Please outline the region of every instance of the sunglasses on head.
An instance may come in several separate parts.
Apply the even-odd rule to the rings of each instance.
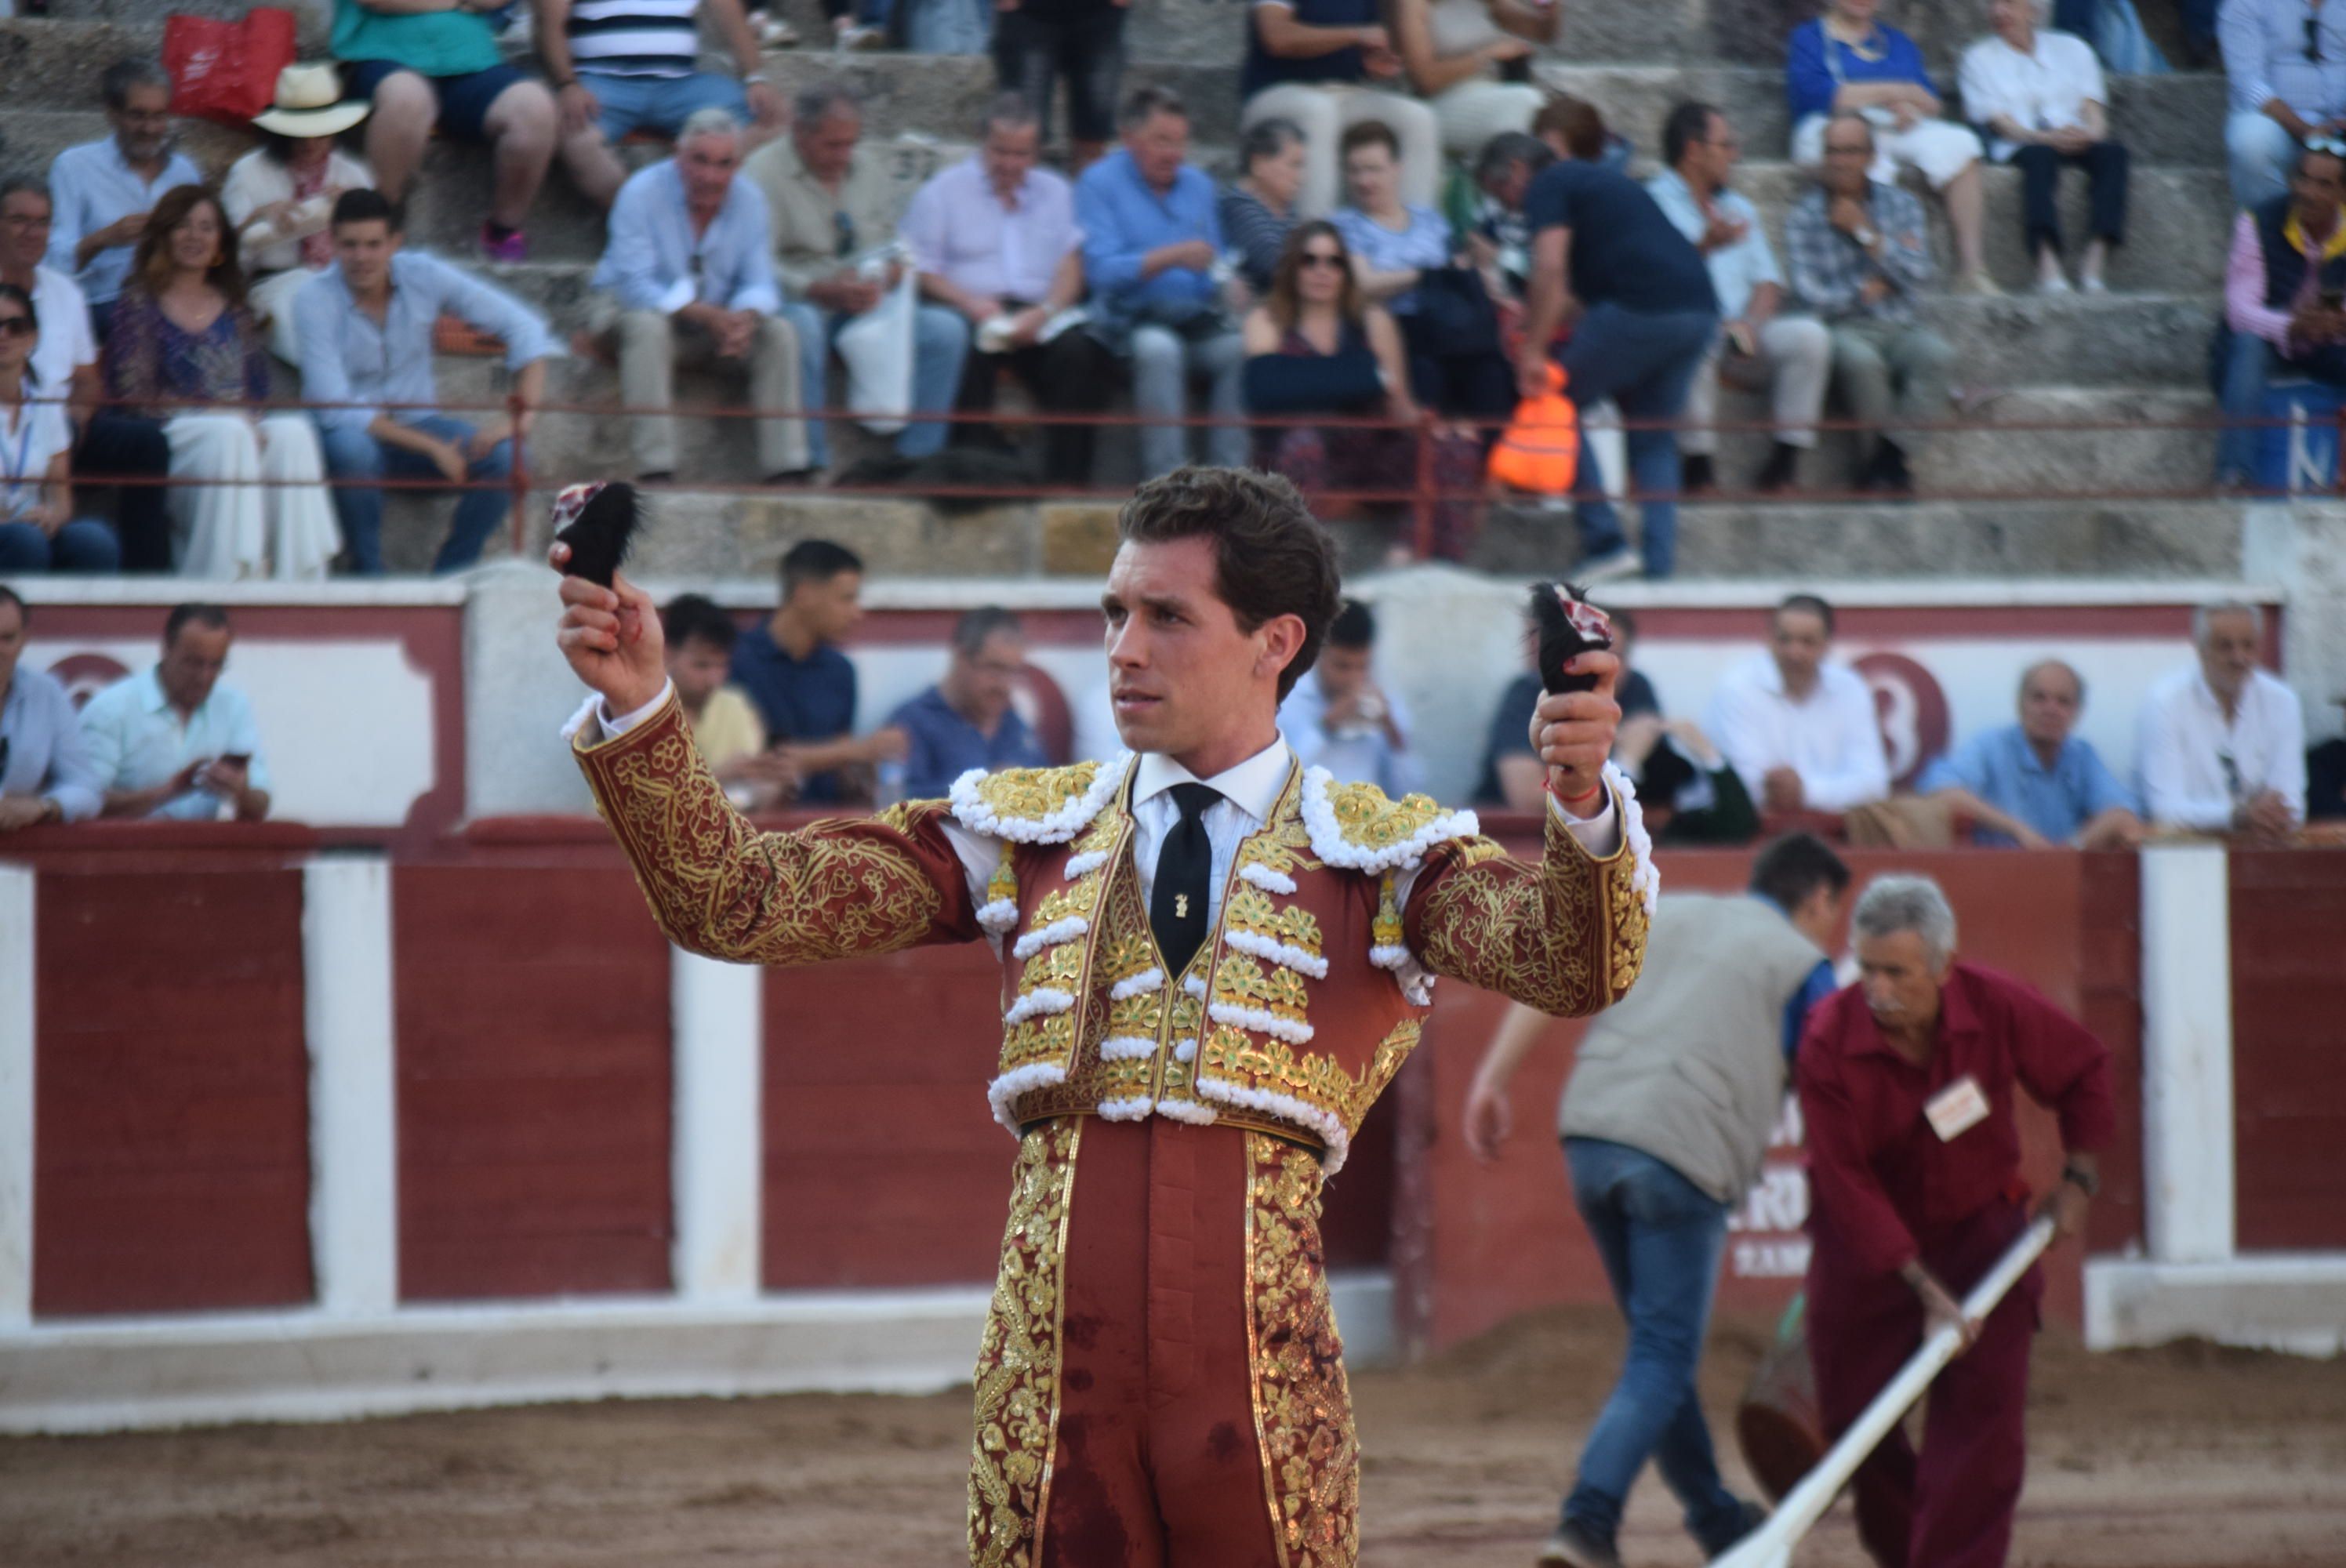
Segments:
[[[23,315],[0,316],[0,335],[30,335],[36,330],[31,319]]]

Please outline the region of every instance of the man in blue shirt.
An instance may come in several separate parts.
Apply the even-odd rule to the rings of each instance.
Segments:
[[[22,667],[20,661],[26,637],[30,610],[15,592],[0,585],[0,833],[48,821],[82,821],[97,815],[101,802],[98,781],[82,741],[77,718],[62,686],[47,672]]]
[[[616,343],[624,403],[633,409],[668,408],[674,402],[674,371],[679,357],[746,371],[751,405],[762,410],[801,407],[799,342],[772,273],[768,203],[754,183],[736,177],[745,153],[745,127],[724,108],[704,108],[686,119],[672,158],[643,168],[622,185],[610,215],[607,246],[592,280],[605,332]],[[760,471],[770,482],[810,466],[805,425],[792,417],[755,421]],[[672,480],[677,463],[673,419],[638,412],[627,421],[638,475],[647,482]]]
[[[111,137],[65,149],[53,160],[48,181],[55,202],[48,265],[76,280],[89,306],[94,331],[102,343],[148,213],[158,199],[175,187],[202,184],[201,171],[185,155],[173,150],[169,80],[153,61],[135,58],[118,62],[105,72],[102,85]]]
[[[552,350],[543,322],[521,303],[431,256],[403,250],[396,209],[377,191],[356,188],[337,199],[331,221],[336,260],[295,296],[304,393],[314,404],[327,467],[333,479],[441,480],[451,485],[486,482],[487,487],[464,491],[432,571],[448,573],[473,565],[509,509],[513,437],[526,437],[544,393],[545,358]],[[479,424],[430,412],[439,402],[433,363],[435,322],[446,311],[502,340],[524,410],[511,422],[500,415]],[[381,575],[382,491],[368,486],[336,484],[333,494],[352,569],[362,575]]]
[[[89,758],[103,789],[103,816],[212,821],[226,807],[239,821],[260,821],[269,814],[270,778],[250,706],[241,692],[219,683],[232,642],[229,616],[219,606],[191,602],[172,608],[164,625],[162,659],[150,669],[127,677],[89,699],[79,719]]]
[[[781,603],[770,620],[744,634],[734,649],[730,682],[747,694],[760,711],[770,744],[778,747],[801,777],[800,800],[824,804],[869,796],[868,781],[847,773],[905,756],[903,733],[887,727],[860,739],[852,736],[858,690],[855,667],[836,645],[862,620],[862,561],[852,551],[830,541],[808,538],[792,546],[780,561]]]
[[[2019,723],[1980,734],[1953,753],[1933,762],[1920,779],[1920,789],[1974,820],[1974,840],[1980,844],[2035,848],[2073,844],[2081,849],[2134,849],[2145,833],[2137,798],[2106,767],[2090,743],[2072,734],[2085,697],[2082,678],[2065,662],[2047,659],[2032,666],[2023,676],[2018,697]]]
[[[1109,349],[1130,353],[1136,411],[1171,419],[1187,412],[1187,387],[1193,379],[1210,382],[1209,411],[1231,422],[1209,430],[1208,461],[1221,466],[1244,467],[1249,458],[1241,394],[1242,340],[1225,308],[1218,274],[1223,246],[1213,181],[1186,160],[1190,126],[1185,105],[1170,89],[1147,86],[1129,95],[1118,119],[1124,146],[1086,169],[1076,185],[1076,215],[1084,235],[1085,270],[1094,294],[1096,319],[1090,329]],[[1179,424],[1149,424],[1140,429],[1143,477],[1166,473],[1185,463],[1186,434]]]
[[[1005,609],[985,606],[964,613],[955,626],[949,670],[939,683],[897,708],[888,723],[903,733],[907,745],[903,793],[916,799],[945,797],[955,779],[969,770],[1046,766],[1049,763],[1037,737],[1013,704],[1013,694],[1026,657],[1023,627],[1016,615]]]

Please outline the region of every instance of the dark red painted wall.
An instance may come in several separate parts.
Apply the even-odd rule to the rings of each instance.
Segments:
[[[625,870],[495,864],[399,866],[393,882],[401,1295],[409,1301],[665,1290],[671,1281],[669,955]]]
[[[2346,850],[2242,850],[2230,857],[2237,1234],[2239,1249],[2333,1249],[2346,1245],[2346,1211],[2335,1190],[2346,1142]]]
[[[287,869],[108,870],[86,860],[84,870],[46,870],[37,881],[34,1311],[43,1316],[260,1307],[305,1302],[312,1294],[307,1222],[309,1165],[300,871]]]

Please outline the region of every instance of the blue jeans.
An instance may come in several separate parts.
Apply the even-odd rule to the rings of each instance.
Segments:
[[[601,107],[597,124],[606,139],[615,144],[637,129],[648,129],[670,138],[691,114],[707,107],[724,107],[745,126],[750,119],[744,88],[732,77],[707,71],[674,77],[627,76],[603,72],[581,71],[580,79]]]
[[[1639,422],[1673,421],[1682,412],[1691,383],[1719,328],[1715,311],[1639,312],[1606,301],[1591,307],[1577,323],[1559,360],[1569,376],[1567,392],[1578,408],[1611,397],[1628,427],[1625,433],[1633,491],[1641,497],[1642,548],[1647,575],[1657,578],[1670,576],[1675,564],[1675,500],[1681,480],[1677,433],[1668,428],[1637,428]],[[1603,479],[1584,438],[1576,486],[1576,513],[1585,556],[1598,556],[1620,550],[1626,545],[1616,511],[1603,492]]]
[[[1649,1455],[1685,1509],[1686,1526],[1712,1555],[1732,1543],[1743,1524],[1742,1504],[1722,1486],[1695,1382],[1725,1237],[1728,1209],[1667,1164],[1637,1149],[1602,1140],[1571,1136],[1564,1144],[1576,1205],[1603,1260],[1614,1295],[1630,1327],[1623,1372],[1582,1450],[1576,1479],[1562,1513],[1608,1544],[1615,1539],[1626,1497]]]
[[[0,522],[0,572],[46,573],[110,574],[120,570],[121,555],[113,530],[102,522],[79,518],[66,523],[52,536],[32,523],[17,521]]]
[[[964,317],[944,306],[923,303],[915,312],[912,407],[918,412],[942,412],[954,407],[971,340]],[[782,308],[797,333],[801,359],[801,396],[810,411],[829,405],[831,343],[848,321],[806,301],[793,300]],[[894,440],[896,453],[906,459],[932,456],[943,450],[950,426],[942,421],[909,423]],[[810,463],[818,471],[829,467],[827,421],[810,417],[807,442]]]
[[[330,478],[337,480],[444,480],[440,469],[422,453],[382,443],[362,428],[322,427],[321,443]],[[506,517],[512,497],[501,482],[497,489],[464,491],[455,508],[451,531],[431,566],[434,575],[459,570],[477,561],[486,541]],[[383,498],[382,490],[361,484],[332,489],[345,547],[355,573],[365,575],[383,575],[381,541]],[[505,482],[512,473],[512,445],[505,440],[469,465],[468,479]],[[437,415],[403,422],[412,428],[461,446],[472,438],[475,427],[463,421]]]

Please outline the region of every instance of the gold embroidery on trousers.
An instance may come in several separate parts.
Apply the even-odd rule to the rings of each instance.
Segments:
[[[1358,1554],[1358,1451],[1340,1343],[1327,1290],[1324,1258],[1319,1233],[1320,1174],[1314,1156],[1264,1134],[1247,1134],[1249,1173],[1246,1223],[1247,1301],[1252,1403],[1266,1497],[1283,1568],[1352,1568]]]

